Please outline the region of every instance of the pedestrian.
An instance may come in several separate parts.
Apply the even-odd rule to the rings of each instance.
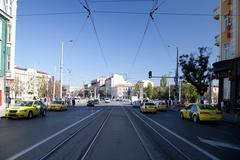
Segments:
[[[73,98],[72,101],[72,105],[75,106],[75,98]]]
[[[224,105],[224,101],[221,101],[220,106],[221,106],[221,110],[223,113]]]
[[[201,104],[204,104],[204,96],[201,96],[200,101]]]

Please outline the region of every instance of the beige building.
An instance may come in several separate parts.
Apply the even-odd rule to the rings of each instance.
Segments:
[[[15,67],[14,82],[10,89],[10,96],[13,98],[27,98],[40,97],[38,98],[46,97],[48,93],[48,85],[52,78],[52,76],[44,72],[36,70],[31,68],[27,68]]]
[[[219,80],[219,95],[218,102],[224,101],[225,105],[225,111],[235,113],[240,111],[240,106],[237,105],[237,100],[240,99],[240,15],[240,0],[221,0],[219,5],[214,11],[214,19],[219,20],[220,33],[215,38],[216,45],[219,46],[219,61],[213,64],[214,70],[216,76]]]

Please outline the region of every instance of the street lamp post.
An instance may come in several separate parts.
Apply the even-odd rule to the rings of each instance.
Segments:
[[[62,100],[62,92],[63,78],[63,64],[64,60],[63,62],[64,56],[64,43],[62,40],[61,47],[61,52],[60,67],[60,97]],[[70,42],[74,42],[71,40],[67,41]]]
[[[61,47],[61,52],[60,67],[60,99],[62,99],[62,84],[63,70],[63,60],[64,56],[63,58],[64,54],[64,43],[62,40]]]
[[[176,92],[175,96],[177,101],[179,101],[179,85],[178,87],[179,79],[179,68],[178,70],[179,66],[179,50],[177,46],[174,46],[176,49],[177,54],[176,52],[177,56],[176,57],[176,65],[175,80],[175,84]],[[169,45],[168,47],[173,47]]]

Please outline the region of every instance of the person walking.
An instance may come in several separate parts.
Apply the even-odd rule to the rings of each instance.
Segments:
[[[72,101],[72,106],[75,106],[75,98],[73,98]]]

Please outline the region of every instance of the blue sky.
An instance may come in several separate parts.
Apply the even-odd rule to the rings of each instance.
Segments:
[[[219,50],[214,44],[214,37],[219,33],[219,26],[218,21],[214,20],[212,16],[189,16],[167,15],[155,15],[155,20],[161,34],[163,41],[161,39],[152,21],[148,29],[140,51],[137,57],[134,67],[131,67],[147,22],[148,15],[111,14],[93,13],[96,27],[109,68],[109,70],[104,63],[90,19],[88,19],[84,28],[83,27],[87,14],[66,14],[38,16],[20,16],[23,15],[30,15],[36,13],[57,13],[85,11],[77,0],[18,0],[18,7],[17,28],[16,39],[16,65],[22,67],[34,67],[39,70],[44,71],[50,74],[54,74],[56,69],[56,78],[59,79],[59,68],[61,49],[61,41],[64,41],[64,64],[65,70],[64,83],[68,83],[69,77],[71,85],[81,85],[85,82],[100,76],[107,76],[113,73],[121,73],[128,76],[127,77],[131,83],[141,79],[147,79],[148,70],[152,70],[154,75],[160,75],[171,72],[174,74],[176,53],[176,48],[167,48],[167,45],[174,45],[179,47],[180,55],[193,52],[197,52],[197,48],[203,46],[207,46],[212,48],[211,62],[214,62],[218,54]],[[189,13],[212,14],[214,9],[219,5],[219,0],[167,0],[156,12],[177,13]],[[152,1],[148,2],[144,1],[124,2],[118,2],[94,3],[89,0],[89,4],[92,10],[99,11],[119,11],[142,12],[149,12],[152,6]],[[154,80],[155,84],[159,84],[159,80]],[[72,69],[71,75],[66,71]],[[72,44],[67,41],[73,40]]]

